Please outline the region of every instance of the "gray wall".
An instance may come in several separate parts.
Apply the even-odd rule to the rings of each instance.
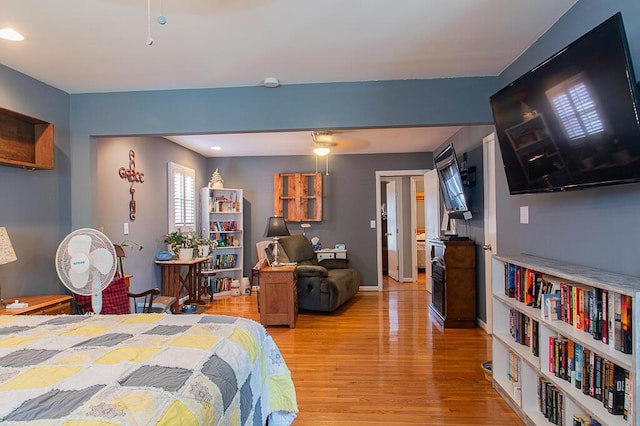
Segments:
[[[167,163],[170,161],[196,170],[196,189],[207,185],[208,179],[206,172],[207,163],[205,158],[166,139],[159,137],[115,137],[113,138],[99,138],[97,145],[97,184],[100,195],[98,199],[98,227],[115,243],[131,240],[143,246],[143,250],[138,252],[136,248],[125,249],[127,257],[125,264],[125,273],[134,275],[131,284],[133,291],[142,291],[152,287],[160,287],[161,278],[159,269],[154,263],[155,254],[166,247],[162,237],[168,232],[167,179]],[[132,148],[135,152],[136,170],[144,174],[144,183],[136,183],[134,187],[137,213],[135,221],[129,222],[129,183],[120,178],[118,172],[121,167],[129,168],[129,152]],[[129,235],[123,235],[123,223],[129,223]]]
[[[409,170],[425,168],[432,164],[432,155],[428,153],[412,153],[414,154],[346,155],[329,156],[329,176],[323,175],[323,222],[310,222],[311,228],[307,230],[307,236],[318,236],[324,247],[333,247],[337,242],[346,244],[351,265],[361,271],[364,285],[377,285],[377,264],[376,249],[378,230],[369,228],[369,221],[377,218],[378,210],[375,203],[376,185],[375,171],[384,170]],[[247,259],[256,259],[255,242],[263,240],[267,217],[273,215],[273,174],[288,172],[294,173],[315,171],[314,156],[257,157],[209,158],[209,176],[217,167],[222,176],[226,187],[244,189],[245,259],[245,276],[253,263]],[[302,228],[296,223],[288,223],[290,233],[302,233]]]
[[[18,261],[0,266],[0,282],[3,297],[7,298],[38,293],[61,293],[62,287],[57,278],[53,260],[58,244],[70,229],[71,222],[70,199],[70,176],[69,109],[70,99],[68,94],[0,65],[0,107],[54,123],[55,155],[55,169],[31,171],[0,165],[0,226],[6,227]]]
[[[640,265],[636,249],[640,235],[638,224],[638,213],[640,209],[640,185],[636,184],[590,189],[574,192],[547,194],[509,195],[504,170],[498,167],[497,184],[498,253],[504,255],[514,254],[523,252],[636,276],[640,275]],[[501,84],[505,85],[555,52],[617,12],[621,10],[637,79],[640,68],[640,2],[636,0],[621,0],[613,2],[604,2],[596,0],[580,0],[569,12],[500,76]],[[519,224],[519,206],[529,206],[529,224]],[[502,165],[502,160],[498,157],[495,164]]]

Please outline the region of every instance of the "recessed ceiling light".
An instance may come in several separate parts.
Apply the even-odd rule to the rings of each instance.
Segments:
[[[219,146],[212,146],[211,149],[212,150],[220,151],[223,148]]]
[[[11,41],[23,41],[25,37],[16,31],[10,28],[2,28],[4,29],[0,29],[0,38]]]

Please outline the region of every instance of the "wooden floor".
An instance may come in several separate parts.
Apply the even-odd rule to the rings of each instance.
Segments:
[[[347,306],[331,314],[300,312],[295,329],[284,327],[271,327],[267,329],[279,347],[292,373],[300,412],[293,425],[518,425],[523,424],[485,379],[480,365],[491,358],[491,341],[489,336],[479,328],[468,330],[441,329],[428,315],[428,298],[422,273],[418,283],[385,282],[384,291],[361,291]],[[228,297],[214,300],[205,312],[246,317],[259,321],[255,294],[250,296]]]

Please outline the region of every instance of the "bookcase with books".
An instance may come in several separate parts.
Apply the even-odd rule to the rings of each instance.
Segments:
[[[527,424],[544,425],[640,425],[638,397],[639,385],[638,374],[640,345],[637,336],[640,289],[640,278],[628,276],[528,255],[511,256],[494,256],[492,262],[492,302],[493,326],[492,353],[493,386]]]
[[[242,209],[243,199],[243,189],[211,188],[206,187],[201,190],[202,221],[201,219],[202,234],[203,238],[209,238],[214,242],[209,261],[205,262],[203,269],[203,274],[207,278],[213,297],[231,294],[231,284],[233,280],[241,281],[243,273],[243,213]]]

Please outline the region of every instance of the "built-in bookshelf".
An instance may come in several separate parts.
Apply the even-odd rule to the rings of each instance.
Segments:
[[[233,280],[241,280],[243,273],[243,193],[242,189],[212,188],[202,188],[201,193],[202,219],[202,236],[210,238],[214,242],[210,257],[203,267],[203,274],[207,277],[208,283],[215,296],[231,295],[231,284]]]
[[[638,353],[640,346],[636,333],[640,295],[640,279],[586,267],[528,255],[510,257],[494,256],[492,267],[493,355],[492,366],[494,387],[527,424],[544,425],[550,424],[569,425],[638,425]]]

